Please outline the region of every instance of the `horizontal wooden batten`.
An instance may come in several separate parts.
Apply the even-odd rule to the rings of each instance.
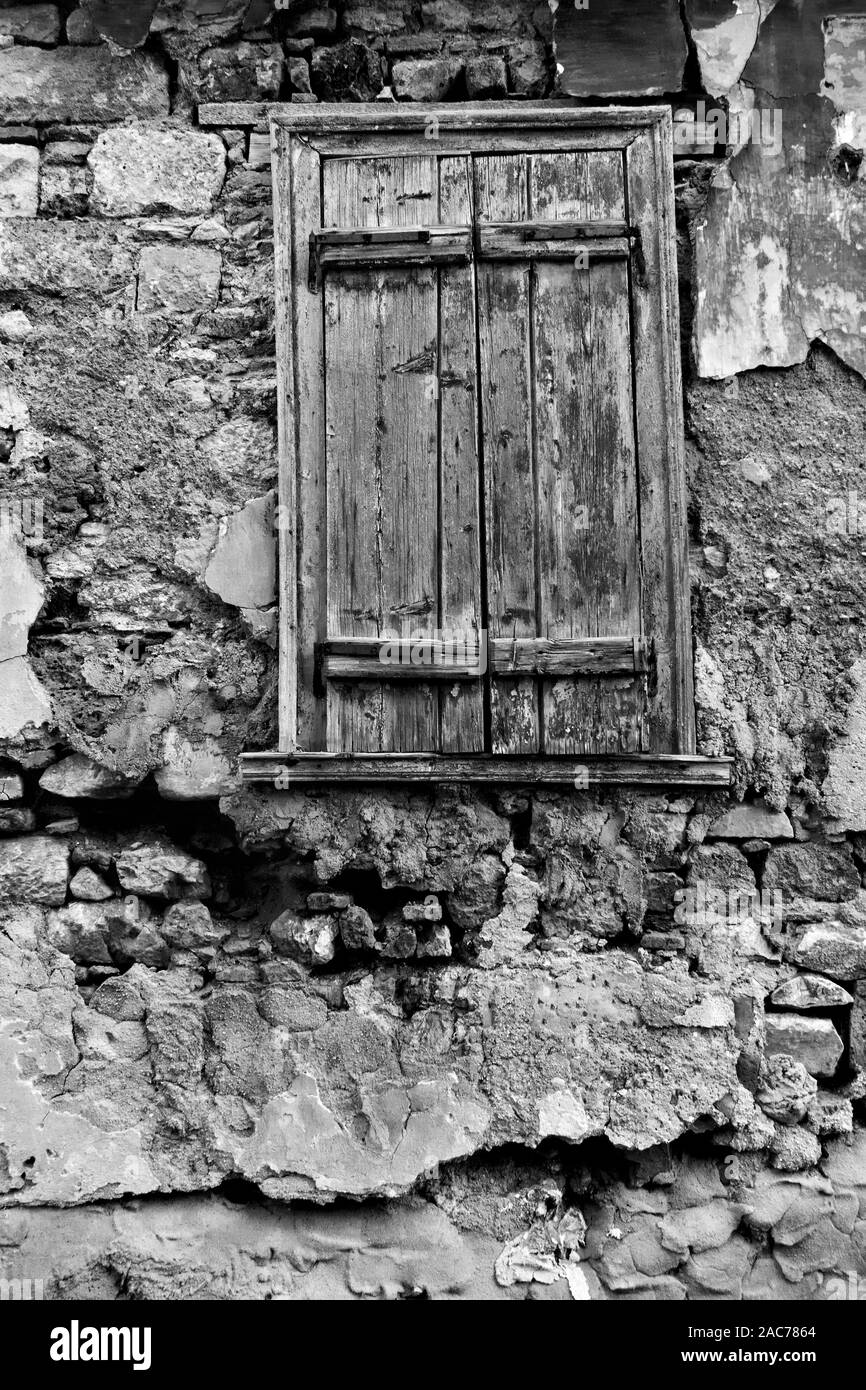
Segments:
[[[325,641],[320,648],[321,675],[326,680],[358,679],[413,682],[472,680],[480,679],[486,668],[486,654],[482,645],[442,640],[341,638]]]
[[[482,783],[504,785],[547,785],[580,789],[590,786],[618,785],[727,787],[730,783],[732,759],[678,755],[631,754],[583,757],[486,755],[462,756],[426,754],[400,754],[248,753],[241,756],[241,772],[244,783],[278,783],[283,787],[320,783],[345,784],[431,783],[438,784]]]
[[[405,227],[329,229],[313,232],[310,237],[309,284],[311,290],[316,291],[321,283],[321,276],[328,267],[344,269],[403,265],[468,264],[472,256],[472,240],[470,227],[434,226],[430,227],[409,226]]]
[[[646,671],[646,655],[644,643],[637,637],[628,636],[619,638],[579,639],[492,639],[490,643],[492,672],[496,675],[541,675],[555,677],[583,675],[606,675],[639,673]]]
[[[562,220],[551,221],[480,223],[475,228],[475,250],[479,259],[498,260],[570,259],[581,255],[589,259],[621,259],[628,256],[637,238],[627,224],[618,222],[578,222]]]

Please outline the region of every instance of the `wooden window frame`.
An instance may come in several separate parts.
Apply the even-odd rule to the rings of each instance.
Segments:
[[[584,108],[546,104],[484,102],[441,105],[376,103],[268,106],[274,186],[279,490],[279,622],[278,749],[269,753],[244,753],[241,759],[243,781],[322,782],[393,782],[418,781],[556,784],[728,785],[731,760],[696,757],[685,507],[684,437],[674,225],[672,116],[667,106]],[[432,130],[439,153],[534,152],[543,149],[623,151],[628,206],[641,208],[641,273],[631,286],[635,344],[636,437],[639,465],[643,622],[646,635],[671,634],[657,667],[656,711],[650,734],[670,752],[574,757],[544,754],[345,754],[308,751],[299,746],[298,729],[313,727],[314,651],[321,635],[298,610],[299,587],[314,589],[324,580],[324,439],[322,414],[316,411],[324,388],[296,348],[298,319],[307,314],[306,334],[321,332],[311,321],[313,304],[292,287],[308,287],[316,272],[309,244],[292,244],[293,201],[320,198],[321,158],[430,152]],[[301,409],[305,414],[304,467],[299,466]]]

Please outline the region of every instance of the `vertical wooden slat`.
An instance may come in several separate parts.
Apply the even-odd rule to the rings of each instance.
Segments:
[[[313,751],[325,748],[325,701],[316,690],[314,665],[316,645],[325,636],[326,562],[326,521],[325,382],[321,296],[308,290],[309,229],[321,225],[321,170],[319,154],[305,140],[292,140],[290,158],[294,232],[289,243],[293,300],[293,334],[289,347],[290,377],[294,403],[294,426],[290,445],[292,452],[292,517],[297,533],[297,561],[292,557],[291,573],[297,596],[297,743],[300,748]],[[280,528],[288,525],[289,502],[279,508]],[[284,354],[278,349],[278,365]]]
[[[476,327],[472,267],[443,267],[439,273],[439,372],[440,502],[439,525],[440,565],[440,629],[459,631],[462,640],[477,641],[482,618],[478,429],[476,381]],[[480,682],[444,684],[439,690],[441,751],[451,753],[484,751],[483,686]],[[465,156],[441,158],[439,165],[439,222],[445,225],[470,225],[472,200],[470,159]]]
[[[487,556],[488,622],[491,637],[533,637],[537,635],[536,538],[533,460],[530,319],[530,271],[528,265],[481,261],[476,267],[477,280],[481,415],[483,438]],[[491,735],[493,753],[531,753],[539,751],[539,706],[536,680],[491,680]],[[474,160],[476,217],[488,221],[521,221],[530,217],[525,155],[479,155]]]
[[[648,722],[650,751],[694,752],[695,745],[691,629],[687,558],[686,495],[674,212],[671,116],[663,112],[656,123],[636,138],[626,151],[628,214],[641,228],[645,273],[632,275],[635,351],[636,414],[640,478],[640,499],[644,584],[644,628],[651,646],[652,665]]]
[[[278,737],[280,751],[293,751],[297,747],[298,661],[296,544],[297,503],[293,366],[294,348],[292,337],[292,210],[290,152],[291,139],[287,131],[275,125],[271,130],[273,199],[275,232],[275,325],[277,348],[278,463],[278,489],[279,493],[277,550],[279,578],[278,675]]]
[[[540,636],[549,638],[630,636],[640,634],[641,610],[628,273],[625,261],[594,261],[587,271],[571,263],[540,260],[535,265],[534,321],[540,595]],[[584,677],[542,682],[543,751],[560,754],[640,751],[644,700],[644,678]],[[617,153],[590,153],[532,155],[529,160],[532,215],[542,219],[623,220],[625,213],[622,160]]]
[[[435,269],[419,267],[330,271],[324,284],[328,476],[328,636],[369,636],[435,629],[438,612],[437,478],[438,462],[438,404],[430,383],[435,374],[437,346],[437,289]],[[428,223],[437,208],[437,166],[434,155],[326,161],[324,169],[325,224],[345,227]],[[345,751],[426,751],[438,749],[438,694],[421,680],[417,687],[380,682],[328,687],[328,747]]]

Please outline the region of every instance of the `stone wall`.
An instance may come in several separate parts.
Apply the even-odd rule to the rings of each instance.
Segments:
[[[657,44],[600,28],[575,50],[576,14],[520,1],[275,7],[263,0],[169,0],[85,5],[0,5],[0,739],[0,1207],[0,1276],[44,1278],[53,1297],[282,1296],[286,1297],[842,1298],[863,1266],[863,1079],[866,1066],[866,725],[859,486],[866,407],[858,363],[807,328],[807,351],[721,380],[707,360],[707,293],[724,305],[731,276],[707,272],[707,226],[737,154],[725,150],[677,158],[699,752],[736,757],[732,794],[248,791],[238,785],[237,752],[275,745],[273,246],[268,141],[253,127],[203,128],[197,106],[212,101],[664,96],[678,106],[721,92],[718,64],[733,43],[722,6],[672,7]],[[598,59],[583,78],[572,56],[588,44]]]

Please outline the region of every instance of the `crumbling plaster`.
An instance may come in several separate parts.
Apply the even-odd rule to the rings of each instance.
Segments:
[[[42,504],[3,531],[4,658],[0,663],[0,1049],[0,1273],[49,1279],[50,1296],[400,1297],[811,1298],[862,1263],[863,1101],[866,1066],[866,858],[862,768],[864,588],[858,506],[866,407],[849,318],[834,305],[851,292],[835,209],[853,243],[861,188],[820,164],[857,126],[861,60],[856,19],[796,29],[787,2],[655,6],[630,26],[622,9],[522,3],[292,6],[281,16],[257,0],[174,0],[116,6],[90,0],[64,18],[49,4],[0,12],[0,469],[3,498]],[[705,160],[676,154],[677,218],[684,320],[694,299],[693,353],[685,363],[699,751],[735,755],[734,794],[242,790],[236,755],[275,746],[275,394],[270,167],[261,131],[195,128],[195,105],[204,100],[543,97],[584,82],[586,97],[685,96],[699,71],[707,93],[739,110],[763,101],[796,48],[793,92],[809,139],[769,157],[750,146]],[[783,332],[768,354],[754,313],[773,266]],[[788,265],[779,256],[761,208],[794,220]],[[825,265],[804,269],[808,239],[829,251]]]

